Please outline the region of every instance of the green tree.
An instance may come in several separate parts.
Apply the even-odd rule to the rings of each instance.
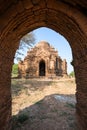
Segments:
[[[12,77],[14,77],[18,76],[18,64],[14,64],[12,68]]]
[[[69,75],[69,76],[74,77],[75,77],[75,74],[73,70]]]

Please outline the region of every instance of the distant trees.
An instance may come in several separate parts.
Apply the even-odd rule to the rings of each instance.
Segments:
[[[69,75],[71,77],[75,77],[75,74],[73,70]]]
[[[20,61],[24,55],[25,54],[24,51],[25,51],[32,47],[35,43],[35,36],[33,32],[31,32],[23,36],[21,40],[20,41],[19,47],[17,51],[16,50],[15,59],[17,64],[14,64],[12,68],[12,77],[16,77],[18,74],[18,61]]]
[[[23,36],[21,40],[20,39],[20,44],[18,50],[16,51],[15,58],[18,62],[19,61],[21,60],[21,56],[25,55],[24,54],[24,52],[23,54],[24,50],[31,48],[35,43],[35,36],[33,32],[31,32]]]
[[[12,68],[12,77],[14,77],[18,76],[18,64],[14,64]]]

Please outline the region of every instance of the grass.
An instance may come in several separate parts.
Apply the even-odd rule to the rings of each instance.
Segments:
[[[66,107],[73,108],[75,108],[75,104],[69,103],[67,101]]]
[[[35,103],[37,105],[41,105],[42,104],[42,100]]]
[[[58,109],[54,108],[56,109],[52,109],[51,112],[57,113],[58,111]]]
[[[60,116],[67,116],[68,114],[68,113],[64,111],[60,113]]]
[[[61,81],[61,84],[60,81],[41,81],[29,79],[12,79],[12,87],[13,103],[13,114],[16,114],[16,110],[17,112],[19,107],[19,111],[17,115],[12,117],[13,119],[13,129],[11,130],[18,130],[27,129],[23,127],[27,124],[28,126],[29,124],[28,128],[29,128],[33,127],[33,123],[35,123],[35,125],[42,121],[43,123],[45,119],[45,121],[56,120],[54,121],[58,120],[62,122],[63,119],[67,121],[65,122],[68,123],[68,126],[66,126],[67,128],[70,124],[70,128],[73,128],[74,126],[73,124],[74,120],[73,115],[75,107],[75,105],[70,100],[66,102],[63,102],[63,105],[61,104],[59,100],[55,100],[54,97],[55,94],[58,94],[64,97],[72,97],[69,99],[73,98],[73,94],[71,93],[70,94],[72,95],[68,96],[69,91],[67,94],[68,87],[70,90],[71,91],[71,87],[73,87],[72,82],[71,84],[66,82],[65,83]],[[52,86],[51,88],[49,87]],[[51,98],[48,97],[50,96]],[[14,106],[17,105],[16,107]],[[66,92],[65,90],[66,88]],[[25,109],[24,107],[25,105]],[[23,106],[23,110],[22,108]],[[74,128],[73,130],[75,130]],[[73,92],[73,89],[72,90]]]
[[[14,79],[10,82],[12,82],[11,85],[13,97],[17,96],[21,93],[19,92],[22,92],[22,90],[26,90],[28,88],[24,88],[26,87],[22,84],[24,84],[24,80],[21,79],[17,80]]]

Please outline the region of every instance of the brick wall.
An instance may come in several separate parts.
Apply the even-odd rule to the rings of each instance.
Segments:
[[[11,116],[11,88],[10,90],[11,83],[11,70],[13,62],[15,52],[18,46],[18,42],[23,35],[39,27],[45,26],[50,28],[58,32],[64,36],[69,42],[72,50],[73,57],[73,61],[75,69],[77,87],[77,91],[76,95],[77,99],[77,104],[76,111],[78,119],[78,124],[81,125],[81,130],[85,130],[86,129],[87,121],[87,22],[86,24],[87,20],[86,14],[87,10],[87,1],[83,0],[75,1],[74,2],[66,0],[67,1],[63,0],[56,1],[58,0],[27,0],[7,1],[1,0],[0,3],[0,129],[3,130],[9,130],[10,125],[9,124]]]

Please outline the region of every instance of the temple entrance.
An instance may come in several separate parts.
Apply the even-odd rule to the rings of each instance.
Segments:
[[[45,76],[45,62],[44,61],[40,61],[39,66],[39,76]]]

